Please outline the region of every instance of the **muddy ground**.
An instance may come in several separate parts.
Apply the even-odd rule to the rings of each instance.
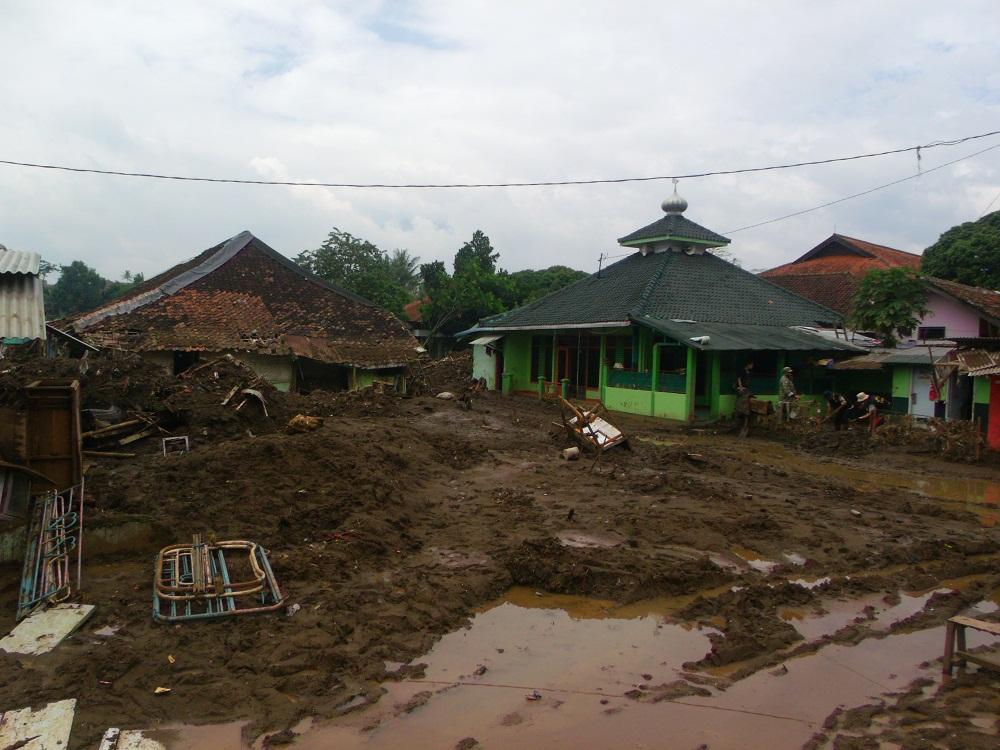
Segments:
[[[406,398],[372,394],[347,397],[274,395],[274,418],[255,415],[190,420],[191,453],[164,458],[151,447],[132,459],[100,459],[88,471],[92,524],[127,516],[147,519],[152,533],[132,549],[85,558],[83,599],[98,608],[82,631],[47,656],[24,660],[0,653],[0,707],[11,708],[69,697],[79,699],[72,746],[94,748],[105,727],[247,720],[246,739],[290,728],[305,717],[332,717],[349,705],[379,699],[387,661],[405,662],[423,655],[440,636],[462,625],[474,610],[515,585],[629,603],[664,595],[696,595],[676,617],[717,627],[712,649],[687,667],[734,680],[775,664],[806,644],[778,609],[816,607],[821,597],[931,590],[943,582],[961,579],[954,592],[937,596],[901,629],[933,625],[1000,590],[1000,529],[996,526],[998,469],[951,463],[898,446],[826,455],[770,440],[765,432],[741,442],[723,428],[693,429],[625,415],[612,417],[632,437],[630,450],[615,448],[597,464],[559,460],[565,438],[552,432],[558,407],[531,399],[476,393],[470,407],[424,395]],[[151,618],[152,557],[157,549],[198,534],[258,541],[270,551],[271,563],[296,612],[179,626],[157,625]],[[995,701],[998,678],[982,672],[927,696],[919,687],[866,713],[834,715],[813,746],[858,747],[882,734],[905,747],[978,747],[974,736],[989,731],[971,721],[968,706]],[[0,632],[13,628],[19,568],[0,568]],[[325,418],[315,432],[287,435],[281,428],[294,412]],[[843,644],[881,636],[859,622],[835,634]],[[943,489],[937,498],[916,493],[906,477]],[[832,579],[817,590],[784,582],[801,577]],[[934,744],[923,735],[928,720],[949,728]],[[766,575],[745,562],[756,558],[780,563]],[[95,631],[116,628],[109,638]]]

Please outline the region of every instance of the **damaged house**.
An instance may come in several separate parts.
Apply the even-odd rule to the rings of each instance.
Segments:
[[[378,381],[400,384],[409,362],[418,357],[418,343],[402,321],[365,299],[314,276],[246,231],[140,284],[118,299],[64,321],[72,333],[99,347],[137,352],[175,374],[224,354],[231,353],[281,390],[319,388],[354,389]]]
[[[730,240],[684,217],[687,201],[675,194],[661,205],[666,215],[618,240],[631,254],[592,275],[525,306],[484,319],[462,336],[472,336],[474,376],[505,392],[562,393],[577,399],[600,400],[611,410],[682,420],[723,417],[735,411],[735,380],[748,361],[754,364],[751,389],[758,398],[776,401],[783,367],[794,368],[799,393],[816,395],[835,385],[828,365],[836,358],[854,355],[862,350],[834,332],[841,315],[742,269],[707,251],[729,244]]]

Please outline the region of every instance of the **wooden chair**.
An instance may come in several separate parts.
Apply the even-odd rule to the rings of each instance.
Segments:
[[[945,676],[950,676],[955,664],[964,669],[966,662],[972,662],[983,667],[1000,670],[1000,659],[983,654],[972,654],[967,651],[966,640],[966,629],[970,628],[996,636],[1000,636],[1000,623],[980,620],[964,616],[954,616],[947,621],[946,628],[946,640],[942,671]]]

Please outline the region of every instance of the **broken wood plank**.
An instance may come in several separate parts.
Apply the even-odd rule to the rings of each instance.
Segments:
[[[118,441],[119,445],[124,446],[151,436],[157,433],[156,427],[148,427],[134,434],[121,439]]]
[[[76,699],[67,699],[48,704],[38,709],[24,708],[0,713],[0,748],[16,748],[20,750],[49,750],[68,747],[75,711]]]
[[[77,629],[94,611],[96,605],[63,603],[33,613],[23,620],[6,636],[0,642],[0,650],[25,655],[37,655],[46,653],[52,650]]]
[[[124,452],[106,451],[84,450],[82,455],[93,457],[124,458],[133,458],[138,455],[135,453]]]
[[[91,438],[113,433],[119,431],[123,430],[136,425],[143,424],[143,420],[139,419],[132,419],[108,426],[81,433],[81,437],[86,438]]]

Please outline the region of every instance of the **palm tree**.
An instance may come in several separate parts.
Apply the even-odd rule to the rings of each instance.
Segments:
[[[420,261],[419,257],[410,254],[408,250],[402,249],[395,249],[387,259],[388,270],[391,279],[402,287],[413,296],[419,295],[421,278],[419,269]]]

